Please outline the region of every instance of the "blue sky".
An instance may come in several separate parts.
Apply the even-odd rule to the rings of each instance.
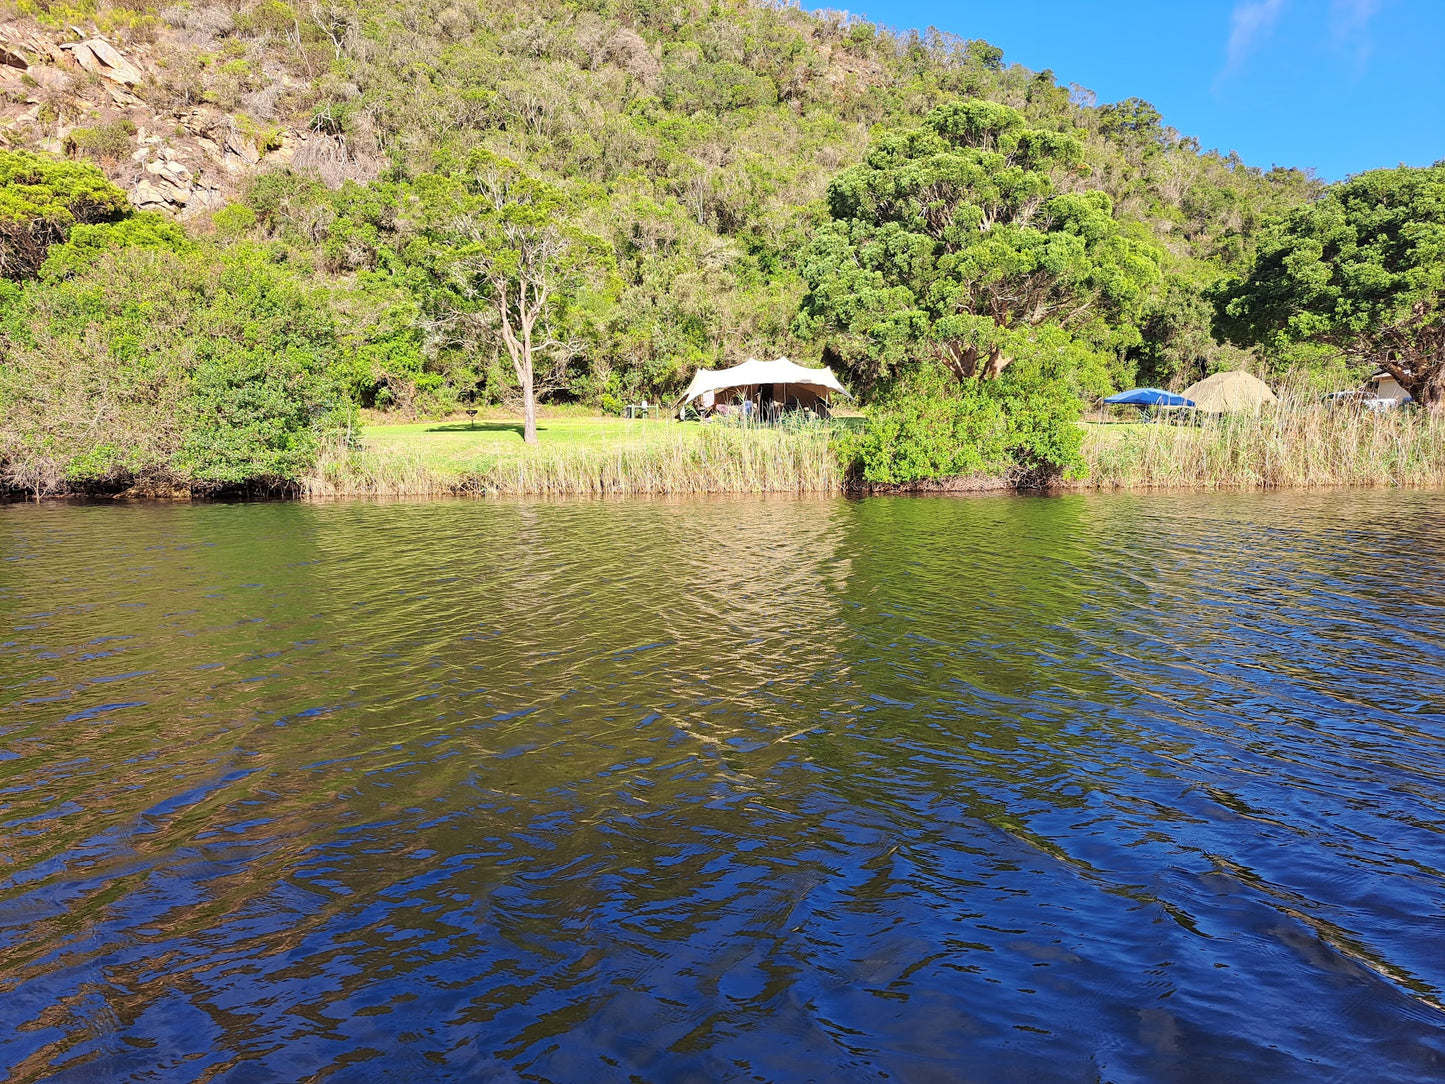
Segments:
[[[1078,83],[1096,92],[1101,103],[1136,96],[1152,101],[1170,125],[1212,147],[1237,151],[1250,165],[1312,167],[1328,181],[1378,166],[1426,165],[1445,157],[1445,0],[951,0],[864,0],[848,10],[897,29],[935,27],[969,38],[982,38],[1005,50],[1005,61],[1038,70],[1051,68],[1061,84]]]

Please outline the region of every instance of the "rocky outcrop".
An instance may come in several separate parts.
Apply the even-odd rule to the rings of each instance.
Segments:
[[[181,159],[175,150],[158,142],[143,141],[143,145],[132,156],[131,161],[141,169],[129,189],[129,197],[133,205],[142,210],[162,211],[188,216],[220,208],[226,201],[220,185],[203,170],[194,170]]]
[[[255,121],[206,105],[176,110],[156,108],[155,85],[146,74],[165,57],[171,39],[128,46],[125,52],[102,38],[73,27],[56,33],[23,18],[0,23],[0,143],[58,154],[93,153],[109,177],[127,193],[134,207],[188,218],[203,215],[238,197],[248,179],[259,170],[289,166],[312,173],[328,185],[376,177],[384,163],[375,150],[358,152],[342,135],[292,129],[259,133]],[[277,99],[293,85],[284,71],[268,73],[275,81],[244,100],[249,117],[274,116]],[[632,42],[619,40],[617,49],[629,55]],[[97,144],[95,135],[103,129],[107,140]]]
[[[58,47],[68,53],[82,69],[124,86],[136,86],[142,82],[142,75],[121,53],[108,43],[97,37],[83,42],[63,44]]]

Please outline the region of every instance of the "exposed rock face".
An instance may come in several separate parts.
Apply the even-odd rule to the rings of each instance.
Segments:
[[[141,210],[167,210],[173,205],[188,202],[189,195],[179,192],[168,185],[163,187],[142,179],[130,193],[131,202]]]
[[[260,154],[254,141],[237,130],[234,124],[227,124],[219,133],[221,137],[220,141],[226,155],[238,159],[241,166],[253,166],[260,161]],[[236,168],[236,163],[228,163],[228,168]],[[218,129],[212,129],[213,134],[217,134]]]
[[[72,77],[65,72],[53,66],[43,65],[45,66],[32,66],[25,71],[41,88],[48,89],[62,88],[69,83]]]
[[[268,137],[269,147],[259,145],[257,135],[232,116],[211,106],[160,111],[146,87],[148,66],[164,55],[165,43],[136,44],[124,54],[111,43],[73,27],[74,40],[58,41],[58,34],[22,18],[0,23],[0,143],[58,154],[77,153],[76,143],[67,139],[74,128],[94,129],[121,121],[133,124],[132,150],[99,160],[108,177],[127,192],[134,207],[188,218],[218,209],[237,196],[246,180],[260,169],[294,166],[316,173],[326,184],[339,185],[344,179],[368,179],[381,171],[380,157],[355,152],[341,136],[287,129]],[[248,115],[274,115],[276,100],[290,85],[284,72],[277,72],[275,84],[247,96]]]
[[[97,38],[78,43],[62,44],[59,48],[67,51],[84,70],[97,74],[108,80],[128,86],[139,85],[142,81],[141,73],[112,46]]]
[[[192,215],[224,206],[225,198],[218,185],[208,178],[204,169],[193,170],[179,159],[169,146],[147,143],[131,156],[131,161],[140,166],[141,171],[129,192],[131,203],[140,209]]]

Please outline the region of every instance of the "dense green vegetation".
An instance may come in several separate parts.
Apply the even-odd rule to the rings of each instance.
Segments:
[[[307,157],[248,171],[226,207],[190,219],[184,228],[129,210],[102,173],[124,159],[135,125],[117,116],[79,117],[65,143],[68,158],[0,151],[0,450],[11,482],[178,479],[214,488],[256,479],[297,478],[320,448],[346,445],[355,407],[382,409],[403,418],[446,413],[465,401],[522,403],[536,397],[610,407],[675,394],[695,367],[782,354],[835,364],[866,400],[877,400],[872,442],[850,447],[864,476],[906,482],[932,471],[1068,473],[1079,466],[1060,421],[1080,399],[1137,382],[1181,386],[1215,368],[1335,365],[1345,348],[1335,331],[1295,316],[1262,316],[1266,301],[1246,302],[1257,247],[1266,261],[1297,266],[1289,238],[1315,237],[1331,206],[1350,207],[1347,188],[1316,204],[1323,187],[1301,170],[1253,168],[1174,132],[1146,101],[1099,104],[1083,89],[1007,64],[999,49],[935,32],[894,32],[839,14],[733,1],[586,0],[565,5],[423,0],[201,1],[160,11],[76,0],[73,9],[21,1],[11,13],[50,27],[88,21],[156,61],[136,93],[159,115],[188,108],[225,111],[235,136],[258,154],[281,145],[287,129],[311,135]],[[1394,260],[1414,299],[1439,313],[1440,283],[1410,271],[1427,250]],[[1377,306],[1338,324],[1369,334],[1372,322],[1401,316]],[[1268,299],[1276,313],[1325,304],[1302,293]],[[935,434],[917,448],[900,434]]]
[[[314,463],[322,441],[346,428],[356,411],[345,386],[346,361],[326,297],[275,266],[257,245],[219,247],[189,239],[176,224],[153,215],[138,215],[116,225],[76,226],[65,244],[52,246],[36,281],[23,289],[0,281],[0,339],[6,349],[0,371],[0,433],[12,485],[40,492],[75,483],[216,489],[283,484],[301,477]]]
[[[859,482],[871,485],[908,485],[929,479],[988,476],[1007,476],[1016,484],[1038,484],[1082,476],[1084,464],[1080,451],[1083,435],[1078,420],[1082,404],[1053,382],[1029,382],[1019,379],[975,381],[953,387],[936,367],[919,374],[892,384],[874,403],[865,429],[840,441],[842,456]]]
[[[996,377],[1022,357],[1057,378],[1096,390],[1108,387],[1110,362],[1141,341],[1137,324],[1145,300],[1157,284],[1162,253],[1142,226],[1119,223],[1107,193],[1060,193],[1053,177],[1081,167],[1082,143],[1070,133],[1028,128],[1019,112],[989,101],[953,102],[929,112],[922,128],[889,132],[870,149],[863,163],[842,173],[827,189],[831,221],[817,230],[802,262],[808,288],[798,325],[802,332],[827,339],[829,351],[866,388],[923,364],[938,364],[960,380]],[[1060,343],[1078,344],[1060,365]]]
[[[1262,345],[1278,357],[1312,347],[1384,368],[1418,401],[1434,412],[1445,408],[1445,166],[1422,169],[1379,170],[1355,177],[1331,189],[1321,201],[1298,209],[1264,232],[1255,264],[1242,282],[1223,282],[1219,290],[1219,327],[1224,335],[1244,345]]]
[[[0,276],[10,279],[24,279],[34,276],[51,245],[65,239],[75,224],[111,221],[124,217],[130,208],[124,194],[91,165],[43,159],[31,154],[0,151]]]

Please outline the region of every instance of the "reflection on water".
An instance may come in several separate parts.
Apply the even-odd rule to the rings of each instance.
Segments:
[[[1416,1080],[1445,1077],[1445,844],[1439,812],[1445,803],[1445,495],[1345,493],[1322,495],[286,505],[0,507],[0,1067],[15,1080],[909,1080]]]

